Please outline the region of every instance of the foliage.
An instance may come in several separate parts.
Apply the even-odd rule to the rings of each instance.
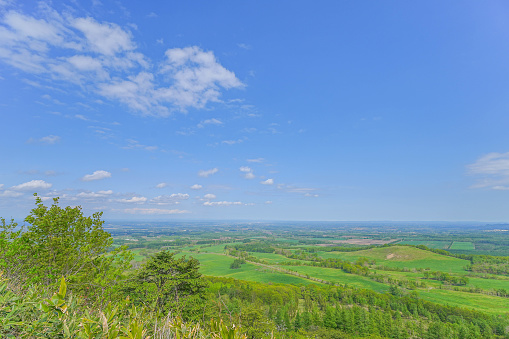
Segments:
[[[61,208],[58,204],[58,198],[53,199],[53,204],[49,208],[44,205],[41,198],[35,194],[35,202],[36,206],[24,220],[29,225],[20,227],[12,221],[8,224],[2,218],[0,228],[0,267],[11,280],[17,280],[20,286],[30,284],[39,284],[46,286],[57,284],[60,277],[64,276],[72,287],[74,292],[87,296],[93,295],[93,302],[105,302],[106,298],[111,298],[116,289],[124,271],[130,268],[130,263],[133,255],[124,247],[120,247],[109,253],[107,251],[112,243],[111,235],[102,228],[103,222],[101,218],[102,213],[96,213],[89,217],[84,216],[80,206]]]
[[[234,259],[234,260],[230,266],[230,269],[240,269],[242,264],[244,264],[247,262],[243,259]]]
[[[39,289],[30,289],[27,293],[21,294],[13,291],[9,281],[4,278],[0,284],[0,337],[23,339],[27,338],[68,338],[83,339],[96,338],[141,339],[158,338],[235,339],[241,339],[245,338],[236,327],[226,325],[220,320],[211,320],[209,328],[204,328],[198,324],[185,323],[179,318],[167,317],[159,320],[156,314],[149,312],[145,307],[138,307],[126,300],[114,304],[108,303],[103,309],[84,309],[80,301],[67,295],[67,282],[62,278],[59,286],[59,290],[49,298],[44,297],[44,292]]]
[[[139,270],[136,275],[134,282],[138,291],[142,290],[145,291],[143,298],[148,301],[153,301],[159,311],[171,311],[182,316],[182,312],[187,313],[191,311],[202,296],[204,289],[206,285],[199,272],[199,261],[191,257],[188,259],[184,256],[179,258],[175,258],[175,253],[167,251],[161,251],[152,256]]]

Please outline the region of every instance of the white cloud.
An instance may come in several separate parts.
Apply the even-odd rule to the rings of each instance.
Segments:
[[[11,187],[11,189],[19,191],[29,191],[40,190],[44,190],[48,189],[52,187],[52,183],[48,183],[43,180],[33,180],[22,184]]]
[[[197,184],[195,184],[190,187],[190,188],[194,190],[198,190],[202,188],[204,186]]]
[[[319,197],[319,195],[317,194],[305,193],[304,196],[309,197]]]
[[[490,153],[485,155],[480,158],[473,164],[467,166],[471,173],[476,174],[481,174],[500,175],[509,176],[509,152],[507,153]]]
[[[75,85],[90,92],[126,105],[133,111],[146,115],[167,116],[173,111],[185,111],[189,108],[202,108],[211,102],[220,102],[222,91],[234,88],[241,88],[245,86],[233,73],[222,66],[211,51],[204,51],[196,46],[168,49],[156,73],[150,72],[152,62],[144,55],[137,51],[137,45],[130,30],[111,22],[100,22],[91,17],[76,17],[69,11],[63,15],[42,2],[37,13],[30,15],[14,10],[5,11],[0,18],[0,61],[29,74],[36,74],[39,80],[57,84],[61,86]]]
[[[117,25],[112,23],[99,23],[92,18],[88,17],[89,18],[79,18],[72,20],[71,25],[81,31],[85,35],[87,43],[91,50],[104,55],[111,56],[121,52],[130,51],[136,48],[135,44],[132,42],[130,33],[124,30]]]
[[[210,202],[212,201],[207,201],[202,204],[205,206],[226,206],[239,205],[243,205],[243,203],[239,201],[235,202],[223,201],[216,201]]]
[[[132,214],[154,215],[162,215],[179,214],[190,213],[189,211],[185,210],[172,209],[170,210],[166,209],[148,208],[129,208],[131,209],[127,209],[121,210],[125,213]]]
[[[145,197],[136,197],[136,196],[129,199],[121,199],[117,200],[120,202],[127,203],[145,203],[148,199]]]
[[[268,179],[264,181],[259,182],[262,184],[265,185],[272,185],[274,184],[274,180],[272,179]]]
[[[100,170],[93,172],[93,174],[88,174],[81,178],[82,181],[90,181],[99,180],[111,177],[112,176],[111,173],[103,170]]]
[[[163,182],[162,182],[158,184],[154,187],[159,188],[163,188],[167,187],[167,183]]]
[[[265,201],[265,204],[271,204],[274,202],[270,201]]]
[[[77,119],[85,121],[89,121],[91,119],[89,119],[84,116],[80,114],[76,114],[74,117]]]
[[[509,190],[509,186],[502,186],[498,185],[500,186],[493,186],[492,189],[495,190]]]
[[[203,108],[208,101],[218,102],[220,94],[219,87],[227,89],[234,88],[240,88],[245,86],[236,77],[234,73],[226,69],[217,62],[213,52],[206,52],[195,46],[190,47],[169,49],[165,53],[167,60],[161,71],[169,76],[175,81],[172,87],[159,89],[158,94],[159,98],[173,102],[178,106],[185,110],[186,107]]]
[[[62,137],[53,135],[48,135],[48,136],[40,138],[41,139],[35,139],[31,138],[27,140],[27,143],[32,143],[36,142],[50,145],[54,144],[60,141]]]
[[[252,48],[250,45],[243,43],[238,43],[237,46],[242,49],[249,50]]]
[[[261,163],[265,161],[265,159],[263,158],[258,158],[254,159],[247,159],[247,162],[256,163]]]
[[[247,179],[253,179],[257,177],[253,174],[253,173],[251,168],[247,166],[242,166],[241,168],[240,166],[240,171],[245,173],[244,177]]]
[[[178,204],[181,200],[185,200],[189,199],[189,194],[177,193],[169,195],[163,195],[155,197],[149,201],[152,203],[160,205],[171,204]]]
[[[244,176],[246,179],[254,179],[257,177],[251,172],[246,173]]]
[[[154,151],[158,149],[158,147],[156,146],[149,146],[141,144],[136,140],[132,139],[127,139],[128,145],[121,148],[126,149],[141,149],[149,151]]]
[[[213,119],[209,119],[201,121],[197,126],[197,127],[202,128],[204,128],[206,124],[207,125],[223,125],[223,122],[215,118],[211,118]]]
[[[107,197],[112,194],[113,194],[113,191],[111,190],[105,190],[107,191],[89,192],[82,192],[76,195],[77,197],[82,198],[102,198]]]
[[[216,199],[216,195],[212,194],[208,193],[210,194],[205,194],[204,197],[204,199],[213,200],[211,199]]]
[[[241,143],[246,139],[239,139],[235,140],[223,140],[221,143],[223,144],[232,145],[240,143]]]
[[[22,195],[23,195],[23,193],[9,190],[5,190],[5,191],[0,192],[0,197],[11,198],[18,197]]]
[[[0,184],[0,190],[2,190],[4,186],[4,184]]]
[[[198,173],[199,176],[202,177],[209,177],[209,176],[214,174],[218,172],[218,169],[216,168],[212,168],[214,169],[206,170],[200,170]]]
[[[489,153],[481,157],[474,163],[467,166],[467,168],[470,174],[480,177],[477,183],[470,187],[474,188],[490,188],[496,190],[505,190],[506,185],[509,185],[509,152],[505,153],[500,153],[492,152],[494,153]]]

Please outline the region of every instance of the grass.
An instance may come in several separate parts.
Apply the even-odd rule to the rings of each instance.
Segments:
[[[225,243],[217,245],[212,245],[214,246],[200,248],[200,246],[204,246],[202,245],[198,245],[200,252],[214,253],[218,253],[220,254],[224,252],[224,247],[227,245],[243,244],[239,242],[233,242],[231,243]]]
[[[494,289],[497,290],[502,289],[509,290],[509,280],[499,280],[491,279],[477,278],[469,277],[469,284],[466,286],[473,287],[478,287],[485,290],[490,290]]]
[[[453,250],[475,250],[475,247],[473,243],[471,242],[461,242],[455,241],[451,244],[450,249]]]
[[[249,252],[250,255],[263,260],[270,264],[276,264],[282,262],[290,262],[288,261],[295,262],[301,262],[300,260],[296,259],[291,259],[279,254],[271,253],[265,253]]]
[[[231,269],[229,268],[234,259],[230,257],[219,254],[209,253],[197,253],[183,252],[179,254],[179,256],[184,255],[194,257],[200,261],[200,271],[203,275],[222,277],[229,277],[242,280],[267,283],[303,284],[315,283],[306,279],[274,271],[249,263],[243,264],[240,269]]]
[[[422,268],[428,268],[433,271],[441,271],[451,273],[464,273],[464,267],[471,262],[465,260],[441,255],[431,252],[407,246],[392,246],[388,247],[381,247],[351,252],[321,252],[318,256],[336,258],[348,261],[356,261],[359,257],[364,257],[375,260],[376,264],[399,268],[417,269]]]
[[[462,307],[475,309],[492,314],[509,314],[509,299],[498,297],[472,293],[437,289],[432,289],[428,291],[420,290],[418,293],[421,298],[444,305],[458,306]]]
[[[397,243],[400,244],[404,244],[417,246],[418,245],[423,245],[429,247],[427,248],[442,249],[448,249],[451,244],[451,241],[441,241],[411,240],[404,240],[400,242]]]
[[[368,278],[346,273],[340,270],[336,269],[308,266],[282,266],[283,268],[295,271],[301,274],[308,275],[311,277],[317,278],[322,280],[331,281],[337,284],[347,284],[350,286],[374,290],[380,292],[387,291],[389,287],[384,284],[376,282]]]

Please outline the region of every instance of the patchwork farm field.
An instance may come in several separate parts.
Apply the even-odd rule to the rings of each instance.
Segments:
[[[115,246],[135,244],[133,263],[140,265],[163,247],[178,252],[177,256],[194,257],[200,261],[200,272],[206,276],[230,278],[259,283],[275,283],[299,285],[339,285],[371,290],[383,293],[414,294],[425,300],[447,305],[466,307],[493,314],[509,314],[509,274],[504,270],[505,260],[472,266],[472,253],[477,251],[476,240],[484,249],[490,244],[502,252],[505,234],[485,233],[492,237],[481,241],[483,234],[475,236],[476,241],[468,241],[466,237],[451,236],[451,240],[444,240],[444,235],[429,239],[417,240],[415,234],[407,237],[399,233],[378,234],[372,241],[358,229],[353,236],[339,232],[334,236],[322,236],[323,232],[317,230],[298,237],[285,231],[279,233],[273,229],[257,233],[255,229],[247,231],[243,229],[242,233],[218,232],[181,236],[134,237],[125,235],[115,242]],[[238,268],[230,268],[235,259],[241,259],[245,262]],[[385,244],[378,243],[398,238],[397,243]],[[342,242],[348,239],[358,239],[349,245]],[[486,265],[490,265],[490,272],[486,272]],[[332,263],[338,267],[326,267]],[[459,252],[449,253],[448,249]],[[359,238],[364,244],[359,244]]]

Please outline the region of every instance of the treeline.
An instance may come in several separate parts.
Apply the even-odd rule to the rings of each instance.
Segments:
[[[424,271],[423,275],[426,279],[430,279],[450,283],[448,284],[460,286],[467,285],[469,281],[469,278],[464,276],[455,276],[445,272],[437,271]]]
[[[509,275],[509,257],[494,256],[482,255],[477,255],[472,257],[471,261],[471,265],[467,265],[466,269],[473,272],[477,272],[493,274],[504,275]]]
[[[312,338],[427,338],[431,339],[496,338],[506,337],[507,317],[499,317],[463,308],[441,305],[421,300],[414,292],[409,293],[392,285],[388,293],[378,293],[373,291],[342,286],[291,285],[254,283],[225,278],[203,277],[199,272],[199,263],[196,259],[176,256],[175,252],[163,251],[156,253],[137,269],[131,267],[132,253],[124,247],[108,252],[112,245],[111,236],[102,229],[101,213],[86,218],[79,207],[58,207],[58,198],[50,208],[44,206],[41,199],[36,196],[36,206],[25,220],[28,226],[20,229],[15,222],[7,223],[0,218],[0,267],[3,272],[0,288],[0,338],[126,338],[137,339],[158,338],[234,339],[249,338],[297,339]],[[328,265],[346,265],[341,269],[349,269],[346,262],[327,261],[307,253],[314,263]],[[351,264],[354,269],[362,270],[372,263],[367,258],[362,258]],[[248,253],[234,248],[230,250],[240,253]]]
[[[237,244],[231,245],[227,245],[225,246],[225,250],[235,249],[237,251],[249,252],[266,253],[274,253],[275,250],[276,249],[269,244],[264,242],[255,242],[253,243]]]
[[[351,288],[340,286],[318,286],[314,285],[300,286],[244,282],[226,278],[207,278],[211,283],[208,292],[220,298],[222,307],[216,310],[239,322],[250,338],[261,338],[268,333],[284,333],[299,338],[298,333],[303,337],[330,338],[367,337],[400,338],[492,338],[504,336],[507,319],[503,317],[491,316],[475,311],[456,307],[444,306],[421,300],[414,294],[405,294],[394,286],[390,294],[383,294],[368,290]]]

